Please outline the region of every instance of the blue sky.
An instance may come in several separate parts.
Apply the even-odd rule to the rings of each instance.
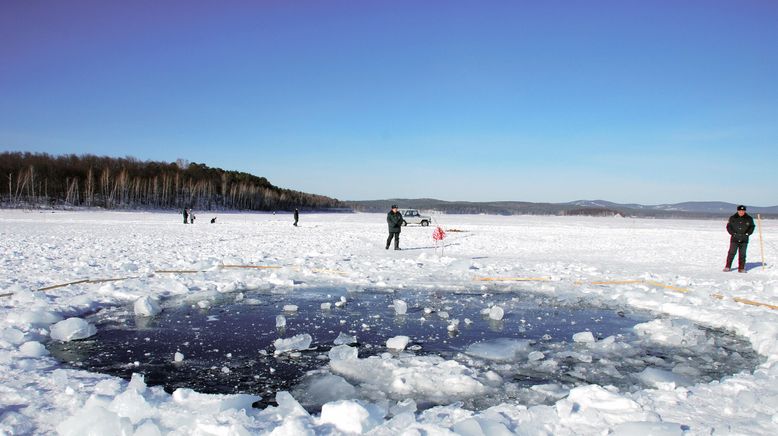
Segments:
[[[168,161],[180,158],[264,176],[276,185],[350,200],[398,197],[431,197],[452,200],[515,200],[561,202],[586,198],[623,202],[666,203],[693,200],[718,200],[764,206],[778,203],[778,1],[384,1],[67,1],[8,0],[0,3],[0,150],[88,153]]]

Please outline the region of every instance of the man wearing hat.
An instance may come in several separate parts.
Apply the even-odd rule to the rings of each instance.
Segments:
[[[723,271],[727,272],[731,271],[732,263],[734,259],[736,252],[739,253],[738,262],[738,272],[745,273],[746,261],[746,253],[749,237],[753,233],[755,229],[753,218],[746,213],[746,208],[743,204],[737,207],[737,213],[731,216],[728,221],[726,228],[731,237],[729,251],[727,256],[726,265]]]
[[[387,219],[389,234],[386,244],[387,251],[393,238],[395,242],[394,250],[400,250],[399,245],[399,238],[402,226],[405,222],[401,214],[398,210],[397,205],[392,205],[390,211],[387,216]]]

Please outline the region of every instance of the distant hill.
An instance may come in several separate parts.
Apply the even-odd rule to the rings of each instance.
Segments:
[[[734,213],[737,205],[723,202],[687,202],[675,204],[652,205],[630,204],[622,204],[601,200],[581,200],[564,203],[539,203],[514,201],[488,202],[447,201],[425,198],[421,199],[395,199],[346,202],[355,210],[366,212],[378,212],[387,211],[392,204],[397,204],[402,208],[412,208],[451,214],[485,214],[508,215],[568,215],[615,216],[669,218],[708,218],[725,216]],[[760,213],[767,217],[778,218],[778,206],[764,207],[748,206],[749,213],[753,214]]]
[[[329,197],[280,188],[272,184],[265,178],[242,172],[225,170],[182,160],[173,163],[150,161],[141,161],[131,157],[124,158],[102,157],[91,155],[68,155],[54,156],[42,153],[2,152],[0,156],[0,176],[2,180],[0,191],[0,207],[98,207],[116,209],[136,209],[143,208],[170,209],[193,208],[199,210],[256,210],[260,211],[301,209],[308,210],[350,210],[343,202]]]

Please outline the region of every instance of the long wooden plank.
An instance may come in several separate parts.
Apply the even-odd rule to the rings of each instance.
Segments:
[[[49,286],[41,288],[38,288],[37,291],[45,291],[58,288],[65,287],[71,285],[85,283],[89,282],[89,279],[82,279],[84,280],[80,280],[66,283]]]
[[[478,281],[520,281],[518,282],[525,281],[549,281],[552,279],[545,277],[478,277],[473,280]]]

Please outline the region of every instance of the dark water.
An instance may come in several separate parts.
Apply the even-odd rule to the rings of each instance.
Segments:
[[[50,343],[49,348],[53,355],[70,366],[114,375],[129,379],[132,373],[143,373],[148,385],[161,385],[171,392],[181,386],[209,393],[248,393],[262,395],[264,404],[271,402],[276,391],[292,389],[308,371],[328,366],[327,352],[340,332],[357,337],[360,358],[386,352],[385,341],[398,334],[412,338],[407,350],[416,354],[437,354],[449,359],[459,357],[474,342],[497,338],[530,339],[545,353],[558,353],[575,346],[571,340],[573,333],[589,330],[598,338],[615,335],[628,341],[633,325],[653,319],[649,314],[581,306],[531,294],[497,294],[408,291],[387,292],[369,291],[348,293],[335,290],[311,290],[282,294],[259,293],[229,294],[211,297],[209,308],[200,308],[195,300],[167,301],[163,313],[153,318],[135,318],[131,307],[118,307],[100,312],[89,320],[98,326],[98,334],[86,340],[64,343]],[[746,342],[720,332],[709,331],[719,350],[724,350],[720,363],[713,358],[696,359],[691,351],[687,357],[660,346],[641,351],[637,360],[634,352],[618,370],[638,372],[649,363],[665,362],[674,353],[691,362],[700,361],[702,382],[742,370],[753,370],[757,359]],[[585,383],[624,384],[630,381],[612,380],[595,371],[598,361],[592,362],[591,380],[581,373],[582,363],[560,358],[560,367],[551,373],[539,373],[533,368],[520,365],[508,370],[508,379],[522,386],[555,382],[571,386]],[[274,356],[273,340],[308,332],[313,338],[310,350]],[[492,320],[480,313],[493,303],[504,307],[505,315],[501,321]],[[407,315],[396,315],[392,304],[394,299],[402,299],[408,303]],[[450,332],[446,328],[454,317],[460,320],[458,331]],[[286,316],[286,328],[276,329],[276,315]],[[283,313],[285,304],[298,305],[297,313]],[[185,355],[183,362],[173,363],[176,351]],[[342,295],[348,299],[344,307],[335,307]],[[321,310],[323,301],[332,303],[331,310]]]

